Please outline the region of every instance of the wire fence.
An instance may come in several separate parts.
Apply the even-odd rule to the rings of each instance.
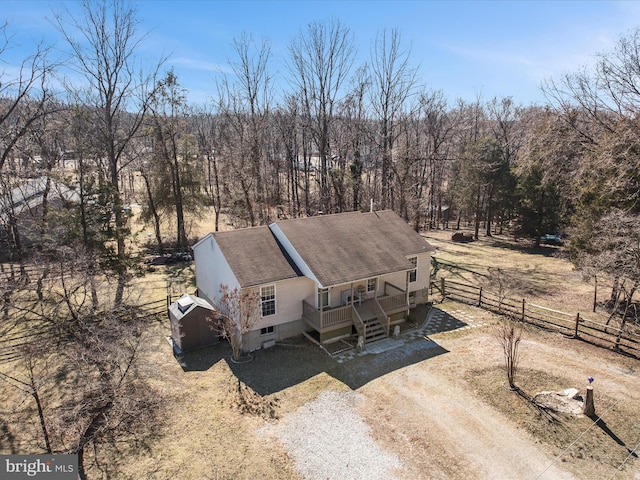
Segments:
[[[431,282],[430,293],[439,292],[443,299],[450,299],[479,307],[497,314],[504,316],[548,330],[558,332],[564,335],[585,340],[596,345],[617,350],[640,358],[640,331],[636,325],[628,323],[622,328],[589,318],[578,312],[574,313],[569,313],[545,307],[529,302],[525,299],[516,299],[476,286],[441,278],[437,281]]]

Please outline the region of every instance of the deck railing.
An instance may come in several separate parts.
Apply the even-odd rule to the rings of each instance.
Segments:
[[[318,329],[321,327],[321,319],[320,312],[313,306],[307,302],[303,300],[303,316],[313,325]]]
[[[330,327],[352,323],[358,328],[357,322],[362,320],[357,313],[354,305],[349,304],[345,306],[329,308],[322,311],[319,310],[308,302],[303,300],[303,316],[318,330],[322,330]],[[400,293],[371,299],[364,301],[368,304],[372,304],[373,312],[389,334],[390,325],[389,312],[393,313],[401,311],[409,308],[406,293]]]
[[[319,329],[322,329],[336,325],[353,322],[352,307],[351,305],[327,309],[322,311],[317,310],[313,305],[303,300],[303,316],[310,322]]]
[[[399,293],[406,294],[405,290],[396,286],[396,285],[390,283],[385,281],[384,284],[384,294],[387,295],[394,295]]]
[[[390,295],[382,297],[377,297],[377,301],[385,312],[402,309],[404,308],[408,308],[407,298],[406,293],[401,293],[403,294]]]
[[[349,305],[342,307],[338,307],[323,311],[321,316],[322,320],[322,327],[327,327],[353,321],[352,316],[352,311],[353,309],[351,305]]]
[[[353,306],[352,305],[353,321],[354,325],[358,334],[362,336],[363,340],[363,341],[366,345],[366,325],[362,320],[355,307]]]

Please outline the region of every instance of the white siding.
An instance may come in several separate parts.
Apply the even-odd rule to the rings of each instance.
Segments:
[[[430,253],[418,254],[417,275],[416,282],[412,282],[409,286],[409,291],[415,291],[423,289],[428,289],[430,282],[431,258]]]
[[[217,305],[220,293],[219,291],[220,285],[226,285],[231,289],[240,288],[239,283],[233,273],[213,236],[209,234],[196,244],[193,248],[196,272],[196,283],[200,296]]]
[[[406,271],[402,271],[382,276],[379,282],[379,291],[384,292],[384,282],[387,282],[400,289],[404,291],[407,285],[406,281],[407,279],[407,275]],[[394,290],[389,290],[386,292],[392,294],[399,293]]]
[[[280,281],[275,283],[276,299],[276,314],[261,318],[253,329],[254,330],[298,320],[302,318],[302,300],[314,295],[315,289],[315,285],[313,281],[305,277],[299,277]]]

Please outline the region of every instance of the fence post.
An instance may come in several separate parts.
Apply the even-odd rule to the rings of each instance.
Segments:
[[[445,297],[445,277],[441,278],[441,287],[442,301],[444,301]]]
[[[482,301],[482,297],[483,287],[481,286],[479,290],[478,307],[481,307]]]
[[[522,313],[521,320],[524,324],[525,320],[525,299],[522,299]]]
[[[574,338],[578,338],[579,336],[579,328],[580,316],[579,311],[576,316],[575,329],[574,334]]]

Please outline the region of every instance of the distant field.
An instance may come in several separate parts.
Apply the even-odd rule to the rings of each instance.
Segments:
[[[608,314],[601,309],[592,314],[594,296],[594,279],[585,279],[581,273],[577,271],[559,247],[544,247],[532,248],[528,242],[518,242],[507,236],[482,237],[478,240],[471,243],[455,243],[451,241],[452,231],[429,231],[422,234],[437,250],[433,255],[439,265],[438,276],[495,290],[498,277],[503,279],[507,296],[511,298],[522,299],[547,307],[575,314],[579,312],[605,320]],[[598,279],[598,302],[603,302],[610,297],[611,282],[607,279]]]

